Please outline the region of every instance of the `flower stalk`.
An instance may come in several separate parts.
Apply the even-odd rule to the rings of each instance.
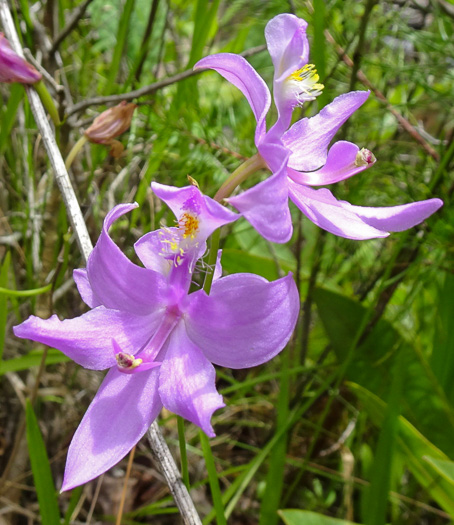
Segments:
[[[65,166],[68,171],[70,168],[75,158],[81,150],[86,143],[88,142],[88,138],[84,135],[82,135],[72,148],[65,161]]]
[[[38,94],[44,107],[45,107],[55,126],[56,127],[60,127],[61,123],[58,112],[53,99],[42,80],[41,80],[35,84],[34,83],[34,87]]]
[[[267,164],[259,153],[257,153],[240,165],[221,186],[215,195],[214,200],[221,202],[226,198],[230,196],[235,189],[243,182],[253,174],[259,170],[267,167]]]

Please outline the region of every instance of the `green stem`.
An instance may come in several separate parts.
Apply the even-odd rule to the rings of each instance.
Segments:
[[[186,444],[185,440],[184,425],[184,421],[181,416],[177,416],[178,433],[180,454],[181,460],[181,466],[182,478],[185,485],[188,490],[190,489],[188,466]]]
[[[224,509],[224,505],[222,501],[222,495],[220,490],[219,481],[213,455],[211,449],[209,439],[202,430],[199,434],[203,453],[207,470],[210,487],[213,500],[213,504],[216,516],[217,525],[227,525]]]
[[[220,239],[220,228],[214,231],[211,237],[210,250],[208,256],[208,268],[205,277],[203,288],[208,295],[210,292],[217,260],[217,254],[219,249]]]
[[[61,124],[61,123],[57,109],[52,98],[43,81],[41,80],[35,84],[34,83],[34,87],[40,98],[43,105],[46,109],[50,116],[54,124],[58,128]]]
[[[69,170],[69,169],[72,164],[72,163],[79,152],[83,147],[88,140],[86,136],[84,135],[83,134],[73,147],[67,157],[65,163],[66,169]]]
[[[221,186],[217,192],[214,198],[217,202],[221,202],[233,192],[235,188],[243,182],[250,176],[260,169],[267,167],[266,163],[258,152],[239,166]],[[208,263],[209,267],[206,274],[203,289],[208,295],[211,289],[220,241],[220,230],[218,229],[212,234],[209,254],[208,255]]]
[[[219,202],[231,195],[235,188],[247,179],[251,175],[260,169],[268,167],[259,153],[257,153],[238,167],[232,174],[222,185],[213,199]]]

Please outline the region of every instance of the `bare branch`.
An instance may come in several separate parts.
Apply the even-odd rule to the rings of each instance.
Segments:
[[[185,525],[203,525],[198,515],[188,491],[184,484],[179,472],[173,459],[169,452],[166,444],[158,425],[155,420],[150,427],[147,434],[152,450],[153,455],[155,459],[161,466],[164,475],[171,492],[176,502],[184,521]]]
[[[189,69],[168,78],[129,92],[121,94],[95,97],[78,103],[67,109],[67,117],[84,110],[89,107],[95,105],[116,104],[124,100],[128,101],[148,95],[161,89],[202,72],[200,69],[196,71]],[[266,45],[262,45],[247,50],[240,55],[246,57],[256,54],[266,49]]]

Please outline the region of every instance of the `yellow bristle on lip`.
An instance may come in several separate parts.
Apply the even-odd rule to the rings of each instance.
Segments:
[[[185,238],[189,237],[194,238],[196,233],[199,229],[199,221],[197,217],[191,214],[186,212],[181,217],[178,222],[180,227],[183,231],[183,234]]]

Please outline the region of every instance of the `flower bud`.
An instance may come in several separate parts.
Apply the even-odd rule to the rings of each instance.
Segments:
[[[30,64],[17,54],[14,52],[4,34],[0,32],[0,82],[4,82],[8,83],[17,82],[25,84],[32,84],[38,82],[42,77],[40,73]]]
[[[123,148],[119,142],[113,139],[127,130],[130,126],[134,110],[138,105],[122,101],[121,103],[105,111],[95,118],[91,126],[85,131],[85,135],[89,141],[100,144],[111,145],[110,153],[116,157],[120,156]]]

